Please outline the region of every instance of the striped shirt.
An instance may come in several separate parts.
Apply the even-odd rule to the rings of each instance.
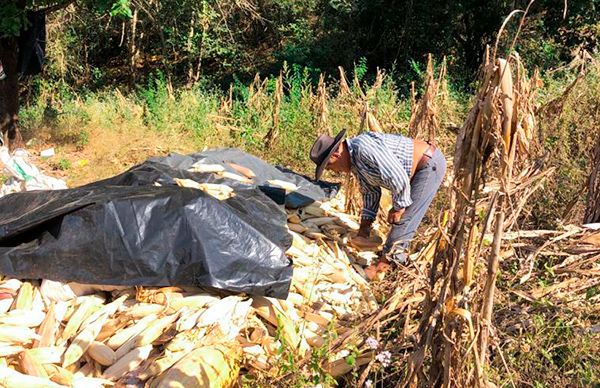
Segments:
[[[371,132],[367,132],[346,140],[351,157],[352,171],[359,180],[363,201],[363,207],[361,213],[362,219],[375,219],[378,211],[381,194],[381,187],[391,190],[394,210],[399,210],[412,204],[410,186],[410,177],[412,169],[414,143],[412,139],[400,135]]]

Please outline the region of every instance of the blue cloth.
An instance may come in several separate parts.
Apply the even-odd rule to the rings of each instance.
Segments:
[[[446,161],[443,155],[438,149],[433,153],[432,157],[424,167],[416,172],[410,183],[412,203],[405,211],[399,223],[393,224],[389,233],[382,253],[391,260],[402,264],[406,262],[407,251],[411,241],[415,234],[417,229],[441,184],[443,182],[446,170]]]
[[[406,208],[412,204],[410,178],[412,168],[414,143],[412,139],[401,135],[368,132],[346,140],[351,157],[353,174],[358,178],[363,201],[363,207],[361,213],[362,219],[375,219],[378,212],[381,195],[381,187],[391,190],[393,206],[395,210]]]

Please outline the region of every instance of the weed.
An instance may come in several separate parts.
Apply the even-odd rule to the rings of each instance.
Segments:
[[[58,161],[57,166],[57,168],[64,171],[69,170],[71,169],[72,165],[70,160],[63,158],[62,158]]]

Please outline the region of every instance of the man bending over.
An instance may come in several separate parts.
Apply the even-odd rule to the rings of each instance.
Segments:
[[[387,271],[391,261],[402,264],[406,262],[409,245],[416,231],[444,178],[446,167],[446,161],[439,149],[423,141],[406,137],[401,135],[367,132],[352,138],[345,139],[345,129],[334,138],[327,135],[321,135],[315,142],[310,152],[310,157],[316,165],[316,179],[319,180],[325,169],[340,172],[352,172],[359,181],[363,202],[360,227],[357,236],[357,240],[369,238],[372,224],[378,212],[382,188],[388,189],[392,194],[393,207],[389,211],[387,219],[391,226],[378,264],[364,269],[371,280],[380,272]]]

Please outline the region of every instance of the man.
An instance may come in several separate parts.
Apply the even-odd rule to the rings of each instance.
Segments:
[[[378,264],[370,266],[365,270],[370,279],[375,278],[378,272],[385,272],[390,266],[390,260],[399,263],[405,263],[410,242],[442,182],[446,171],[446,161],[439,149],[423,141],[399,135],[370,132],[361,134],[353,138],[345,139],[345,129],[334,138],[322,134],[315,142],[310,152],[310,157],[316,165],[316,179],[319,180],[325,169],[340,172],[351,172],[358,178],[363,200],[360,228],[356,237],[357,242],[369,238],[372,224],[378,212],[382,187],[391,191],[393,206],[389,211],[387,219],[391,226]]]

